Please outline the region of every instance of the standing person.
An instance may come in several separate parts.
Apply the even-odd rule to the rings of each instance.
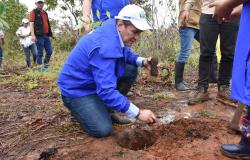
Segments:
[[[17,32],[16,30],[16,34],[20,39],[20,43],[23,48],[23,49],[25,53],[26,59],[26,64],[29,69],[31,67],[30,56],[30,52],[32,53],[34,64],[36,64],[36,61],[37,49],[36,45],[34,41],[32,41],[31,33],[29,25],[29,20],[25,18],[23,19],[22,20],[22,26],[18,28]]]
[[[61,71],[58,78],[58,84],[61,91],[62,98],[65,106],[70,110],[72,115],[79,121],[82,128],[93,137],[100,137],[109,136],[112,131],[112,118],[109,112],[109,107],[119,112],[125,113],[129,118],[137,118],[148,123],[153,123],[156,118],[152,111],[144,109],[140,109],[128,100],[124,95],[135,81],[135,72],[134,68],[127,68],[125,63],[129,63],[133,66],[139,66],[150,67],[151,58],[143,58],[138,55],[133,54],[130,49],[132,45],[139,37],[141,32],[145,30],[151,29],[147,22],[146,16],[144,11],[141,7],[134,5],[126,5],[114,19],[110,19],[106,21],[99,27],[92,32],[82,37],[70,54]],[[125,87],[120,88],[120,84],[125,84]],[[125,92],[121,90],[125,88]]]
[[[32,10],[30,13],[29,17],[30,21],[30,25],[32,40],[35,41],[36,41],[37,51],[38,49],[37,60],[37,65],[40,65],[39,70],[39,71],[43,71],[47,69],[49,65],[49,63],[52,53],[52,47],[50,39],[50,37],[53,37],[47,12],[43,10],[44,4],[44,0],[37,0],[35,1],[36,7],[36,9]],[[46,54],[44,59],[42,63],[43,55],[43,51],[45,48]],[[41,66],[43,62],[44,66],[44,67]]]
[[[4,70],[2,68],[3,54],[3,50],[4,38],[4,33],[1,29],[0,32],[0,70]]]
[[[198,40],[196,41],[200,42],[200,33],[199,21],[201,12],[202,0],[198,0],[194,3],[190,9],[188,8],[188,4],[187,0],[179,0],[179,17],[178,24],[179,28],[180,44],[180,51],[179,55],[175,64],[175,86],[176,90],[180,91],[184,91],[189,89],[186,85],[183,79],[183,76],[185,65],[188,60],[191,51],[193,39]],[[217,81],[217,57],[215,53],[214,55],[211,68],[211,72],[209,78],[209,83],[216,83]]]
[[[83,5],[83,21],[86,23],[84,27],[85,28],[85,32],[88,33],[91,29],[90,25],[91,21],[91,16],[90,18],[91,11],[92,9],[92,13],[94,22],[102,21],[100,22],[102,22],[110,18],[112,18],[113,18],[118,15],[119,11],[125,6],[129,4],[131,0],[119,0],[115,1],[107,0],[84,0]],[[110,14],[110,17],[109,16],[108,14]]]
[[[250,37],[250,29],[249,27],[250,23],[249,19],[250,19],[250,0],[221,0],[213,3],[209,6],[214,7],[215,5],[215,15],[220,19],[224,19],[228,20],[238,15],[239,15],[241,7],[240,4],[244,3],[243,8],[241,15],[240,26],[238,35],[234,61],[233,65],[232,84],[232,89],[231,98],[235,99],[241,103],[246,105],[247,110],[246,115],[242,117],[242,128],[241,126],[242,133],[240,142],[237,144],[225,144],[221,145],[221,150],[223,154],[229,157],[240,159],[250,159],[250,93],[250,61],[250,43],[249,45]]]
[[[218,35],[220,35],[220,43],[221,57],[219,69],[218,82],[217,81],[218,91],[217,97],[224,100],[228,100],[230,93],[230,82],[232,71],[232,67],[234,56],[234,52],[237,35],[238,29],[238,24],[239,20],[237,19],[232,20],[224,22],[217,21],[217,19],[213,17],[214,9],[207,7],[215,0],[203,0],[202,11],[199,24],[200,24],[200,46],[201,54],[199,60],[199,76],[198,85],[197,89],[189,101],[190,105],[206,101],[210,99],[208,94],[209,80],[209,75],[211,71],[211,66],[213,57],[214,57]],[[193,5],[196,0],[187,0],[189,3],[189,8]]]

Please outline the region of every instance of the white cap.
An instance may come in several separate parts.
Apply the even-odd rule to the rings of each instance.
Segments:
[[[153,28],[148,24],[146,17],[145,11],[140,7],[136,5],[132,4],[133,5],[127,5],[119,12],[118,16],[115,16],[115,19],[127,20],[131,22],[137,29],[142,30],[148,30]]]
[[[44,0],[35,0],[35,3],[42,2],[44,2]]]
[[[22,21],[22,23],[29,23],[29,20],[25,18],[23,18]]]

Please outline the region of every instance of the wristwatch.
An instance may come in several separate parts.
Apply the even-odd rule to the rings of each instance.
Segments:
[[[138,119],[140,114],[140,109],[139,111],[135,118]]]

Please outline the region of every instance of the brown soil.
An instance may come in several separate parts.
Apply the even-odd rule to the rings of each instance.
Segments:
[[[134,95],[131,99],[135,104],[142,108],[150,109],[155,112],[158,120],[155,124],[148,125],[140,122],[136,122],[130,126],[122,127],[114,125],[114,132],[110,137],[97,139],[91,137],[82,131],[78,123],[73,121],[68,111],[64,108],[59,94],[49,91],[49,87],[46,82],[37,88],[30,91],[26,91],[21,87],[17,87],[14,85],[1,85],[0,92],[0,152],[0,159],[9,160],[14,160],[25,159],[30,160],[37,159],[41,156],[48,159],[54,160],[101,159],[126,159],[133,160],[142,159],[155,160],[153,159],[186,160],[194,159],[211,160],[224,160],[228,159],[221,154],[220,149],[220,145],[224,143],[235,143],[239,141],[239,135],[233,134],[227,127],[235,108],[224,104],[217,101],[215,97],[217,92],[216,86],[211,86],[209,91],[212,100],[204,103],[192,106],[186,105],[191,92],[176,92],[168,82],[143,77],[133,89]],[[12,74],[21,74],[23,72],[15,69],[6,71],[1,74],[0,81],[11,78]],[[193,78],[194,73],[190,73],[188,82],[194,85]]]

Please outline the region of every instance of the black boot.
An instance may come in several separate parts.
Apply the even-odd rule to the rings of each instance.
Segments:
[[[218,66],[217,61],[217,56],[214,56],[212,62],[212,66],[211,64],[209,79],[209,83],[217,83],[218,77],[217,79],[218,75],[217,77],[218,73],[217,69],[218,70],[217,68]]]
[[[239,143],[240,144],[225,144],[221,145],[221,151],[224,155],[232,158],[241,159],[250,159],[250,122],[247,118],[247,116],[246,116],[242,118],[243,127],[242,128],[242,134],[241,139]]]
[[[190,89],[184,84],[183,79],[183,75],[185,64],[186,63],[176,62],[175,65],[175,86],[176,90],[180,91],[184,91]]]

